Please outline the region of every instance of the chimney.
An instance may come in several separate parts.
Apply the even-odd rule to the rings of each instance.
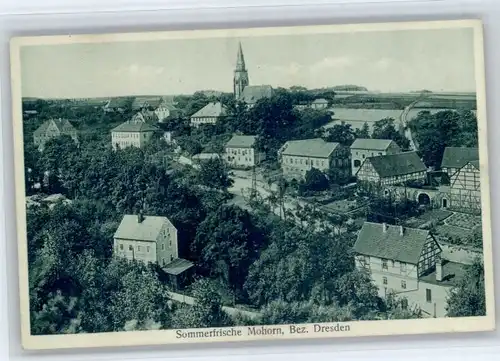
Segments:
[[[404,234],[404,229],[402,225],[399,226],[400,236],[403,236]]]
[[[441,257],[439,255],[436,259],[436,280],[437,282],[441,282],[443,278],[442,261]]]
[[[387,225],[384,221],[384,223],[382,223],[383,228],[383,232],[386,233],[387,231]]]
[[[144,220],[144,216],[142,212],[143,211],[139,212],[137,216],[138,220],[138,223],[142,223]]]

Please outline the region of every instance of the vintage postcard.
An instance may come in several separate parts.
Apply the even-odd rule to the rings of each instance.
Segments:
[[[22,342],[25,349],[39,349],[312,338],[483,331],[495,329],[482,22],[476,20],[89,35],[22,37],[11,40],[12,81]]]

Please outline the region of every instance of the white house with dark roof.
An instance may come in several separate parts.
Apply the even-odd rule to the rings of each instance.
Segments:
[[[327,172],[333,168],[337,169],[344,175],[348,175],[350,172],[349,150],[337,143],[333,142],[327,142],[320,138],[287,141],[280,149],[278,153],[278,158],[280,162],[283,173],[287,178],[302,178],[310,169],[315,168],[324,172]]]
[[[154,133],[158,131],[157,127],[145,121],[147,120],[142,113],[137,113],[131,120],[127,121],[112,129],[111,133],[112,137],[112,146],[114,150],[126,148],[131,146],[141,148],[150,141]]]
[[[366,158],[357,172],[356,177],[361,181],[375,183],[379,185],[395,185],[402,184],[408,181],[419,181],[424,182],[426,178],[427,170],[426,166],[418,156],[416,152],[411,151]]]
[[[226,107],[219,102],[211,102],[199,110],[191,116],[190,125],[196,127],[202,124],[216,124],[218,120],[224,119],[227,115],[227,111]]]
[[[311,106],[311,108],[319,110],[324,109],[326,109],[328,106],[328,102],[326,99],[322,98],[318,98],[313,101],[310,106]]]
[[[179,252],[177,230],[167,217],[151,216],[139,215],[124,215],[120,224],[114,235],[114,256],[121,257],[130,260],[135,260],[147,263],[157,264],[166,273],[176,277],[194,266],[190,261],[179,258]]]
[[[234,135],[226,144],[224,158],[228,165],[235,168],[246,168],[255,166],[265,160],[265,153],[257,150],[255,145],[256,141],[256,136],[250,135]]]
[[[78,142],[78,137],[77,130],[73,126],[67,119],[51,119],[46,121],[37,128],[33,133],[34,143],[38,148],[41,151],[49,140],[64,135],[70,136],[77,144]]]
[[[429,230],[410,228],[379,223],[365,222],[360,230],[354,248],[356,269],[368,272],[378,289],[380,297],[386,297],[390,292],[401,298],[403,307],[417,307],[421,309],[424,317],[445,317],[448,295],[455,282],[464,272],[464,265],[443,259],[441,255],[441,248]]]
[[[356,174],[364,160],[369,157],[400,153],[401,151],[400,147],[392,140],[379,139],[375,139],[357,138],[350,147],[351,155],[351,170],[353,175]]]
[[[479,153],[478,148],[458,147],[446,147],[443,154],[441,165],[441,170],[447,174],[450,178],[470,161],[475,161],[479,160]]]

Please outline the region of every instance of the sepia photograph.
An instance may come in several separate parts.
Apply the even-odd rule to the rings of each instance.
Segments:
[[[495,329],[482,24],[478,20],[446,21],[85,35],[20,37],[11,39],[11,57],[21,324],[23,348],[35,349],[366,336],[425,333],[489,331]]]

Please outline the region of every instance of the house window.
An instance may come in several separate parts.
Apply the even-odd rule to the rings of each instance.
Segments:
[[[169,245],[171,248],[172,244],[172,240],[170,237],[169,241]]]
[[[166,244],[162,243],[161,248],[163,250],[165,250],[165,245]]]
[[[391,267],[394,267],[395,265],[395,264],[394,260],[391,260]]]
[[[402,289],[406,289],[406,281],[401,281],[401,287]]]
[[[129,251],[133,251],[133,246],[131,245],[129,245]]]
[[[123,248],[123,244],[120,244],[119,247],[120,250],[123,250],[124,246]]]
[[[141,246],[138,246],[137,249],[139,251],[141,251]]]
[[[364,153],[362,156],[363,160],[365,157]]]
[[[173,255],[170,255],[170,262],[174,261],[173,260]]]
[[[428,303],[432,302],[432,296],[431,291],[430,289],[426,289],[426,300]]]
[[[405,272],[407,271],[407,267],[406,263],[402,262],[401,263],[400,267],[401,271],[401,272]]]
[[[166,262],[164,257],[162,260],[162,265],[165,266],[166,266]]]
[[[384,270],[388,270],[387,260],[383,259],[382,262],[382,269]]]
[[[406,310],[408,307],[408,300],[405,298],[404,297],[401,301],[401,306],[403,310]]]
[[[354,160],[354,166],[356,167],[360,167],[361,163],[361,161],[359,160]]]
[[[389,284],[388,283],[387,277],[383,277],[383,284],[385,285]]]
[[[150,247],[148,245],[147,247],[147,251],[149,254],[150,250]]]

